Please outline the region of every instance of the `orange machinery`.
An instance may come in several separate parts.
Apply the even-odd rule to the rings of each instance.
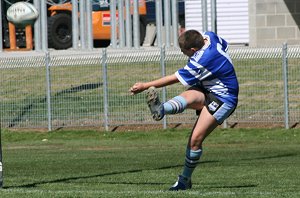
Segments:
[[[68,48],[72,46],[72,5],[69,1],[68,3],[54,5],[48,8],[50,15],[48,19],[48,37],[49,47],[52,47],[56,49],[64,49]],[[111,33],[110,18],[110,13],[109,6],[104,7],[94,4],[93,6],[92,19],[93,37],[94,41],[99,41],[97,42],[100,46],[107,46],[110,42]],[[147,24],[146,19],[146,4],[145,0],[139,0],[140,30],[140,39],[142,44],[145,37]],[[131,5],[134,3],[131,1]],[[131,7],[131,13],[133,8]]]

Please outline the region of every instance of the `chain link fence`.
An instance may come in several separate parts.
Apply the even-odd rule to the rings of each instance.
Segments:
[[[0,90],[1,126],[7,128],[44,128],[51,130],[63,127],[95,127],[110,130],[118,126],[151,128],[155,127],[166,128],[176,125],[193,124],[196,118],[195,112],[187,109],[184,113],[177,115],[169,115],[160,122],[153,121],[147,107],[144,93],[132,96],[128,92],[129,88],[137,81],[147,81],[171,74],[186,64],[187,57],[182,54],[179,49],[167,48],[148,48],[137,49],[109,49],[86,51],[52,51],[46,54],[37,52],[9,53],[0,53]],[[239,104],[234,114],[224,123],[224,127],[232,127],[236,125],[244,125],[254,127],[278,126],[287,128],[297,126],[300,118],[300,75],[299,71],[300,59],[300,46],[289,46],[286,51],[284,47],[261,48],[233,47],[229,50],[235,66],[240,85]],[[163,101],[175,96],[185,89],[181,84],[177,84],[158,90]]]

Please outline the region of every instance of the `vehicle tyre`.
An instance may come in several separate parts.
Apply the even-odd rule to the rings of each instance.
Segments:
[[[48,18],[48,44],[50,48],[59,49],[66,49],[72,47],[72,20],[70,15],[68,14],[63,13],[59,13],[55,15]]]
[[[105,48],[109,46],[111,42],[110,40],[94,40],[93,43],[95,48]]]

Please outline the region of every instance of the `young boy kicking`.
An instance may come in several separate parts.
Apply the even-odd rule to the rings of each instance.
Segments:
[[[178,39],[180,48],[183,54],[187,55],[189,59],[186,65],[171,75],[166,76],[159,79],[148,82],[140,82],[136,83],[130,88],[130,92],[135,95],[147,89],[147,102],[154,120],[161,120],[167,114],[175,114],[183,112],[187,108],[196,110],[198,117],[195,123],[188,141],[186,151],[185,162],[182,174],[178,178],[177,182],[169,189],[173,191],[190,189],[192,186],[191,178],[193,172],[200,160],[202,153],[202,144],[205,138],[219,125],[234,112],[238,102],[238,97],[239,87],[238,82],[232,62],[227,52],[228,46],[226,41],[212,32],[205,32],[203,35],[195,30],[189,30],[181,34]],[[187,89],[179,95],[164,103],[161,103],[155,88],[171,85],[179,82],[184,85]]]

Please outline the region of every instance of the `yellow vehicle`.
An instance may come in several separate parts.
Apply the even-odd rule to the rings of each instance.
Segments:
[[[68,3],[54,5],[48,8],[49,13],[48,22],[48,46],[57,49],[66,49],[72,47],[72,2],[66,2]],[[111,32],[110,19],[110,14],[109,5],[103,6],[103,0],[93,0],[92,25],[93,31],[94,47],[107,47],[110,43]],[[140,41],[142,46],[146,33],[147,20],[146,17],[146,4],[145,0],[139,0],[139,8],[140,20],[139,18],[140,26]],[[132,0],[131,3],[132,6]]]

